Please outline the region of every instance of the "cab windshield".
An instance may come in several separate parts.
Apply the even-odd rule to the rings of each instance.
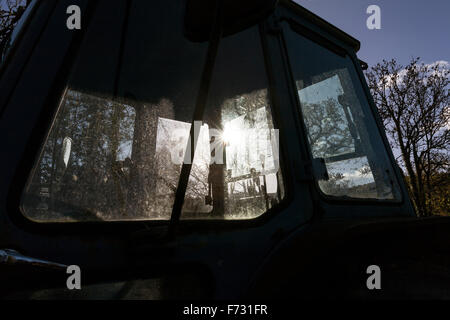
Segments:
[[[191,165],[180,219],[208,219],[221,220],[252,219],[262,215],[284,199],[282,172],[278,159],[278,130],[274,124],[259,29],[255,26],[221,40],[216,59],[208,97],[202,121],[192,121],[208,44],[190,41],[183,32],[184,1],[112,1],[102,0],[98,4],[76,56],[75,62],[51,124],[22,199],[22,210],[29,219],[41,222],[112,221],[139,220],[170,220],[183,166]],[[190,131],[193,124],[198,133],[195,149],[190,147]]]

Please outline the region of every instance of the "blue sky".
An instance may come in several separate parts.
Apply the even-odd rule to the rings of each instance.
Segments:
[[[407,64],[412,57],[421,57],[423,62],[430,63],[441,60],[450,61],[450,0],[294,0],[299,4],[361,41],[361,49],[358,54],[359,58],[365,61],[371,66],[384,59],[394,58],[403,65]],[[366,12],[369,5],[378,5],[381,10],[381,30],[369,30],[366,25],[366,21],[369,16]]]

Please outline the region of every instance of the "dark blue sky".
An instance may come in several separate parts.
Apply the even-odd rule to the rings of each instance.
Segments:
[[[294,0],[299,4],[323,18],[354,37],[361,42],[361,49],[358,54],[358,58],[368,62],[370,67],[383,59],[395,58],[399,63],[404,65],[408,63],[411,57],[421,57],[423,62],[430,63],[441,60],[450,61],[450,0]],[[366,21],[369,16],[366,12],[369,5],[378,5],[381,10],[381,30],[369,30],[366,25]]]

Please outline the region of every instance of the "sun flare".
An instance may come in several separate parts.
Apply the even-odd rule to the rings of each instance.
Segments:
[[[223,132],[221,138],[223,142],[227,145],[229,145],[239,143],[239,141],[243,138],[241,130],[235,126],[233,126],[228,123],[226,124],[225,124]]]

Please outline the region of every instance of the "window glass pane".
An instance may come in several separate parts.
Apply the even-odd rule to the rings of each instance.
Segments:
[[[288,37],[290,55],[304,122],[306,127],[311,151],[313,158],[323,158],[328,175],[328,179],[322,178],[318,180],[319,187],[326,195],[338,197],[377,199],[399,199],[398,187],[383,143],[363,92],[354,66],[349,56],[341,56],[291,31]]]
[[[207,44],[190,42],[183,35],[183,1],[136,1],[99,1],[95,14],[84,39],[47,139],[22,199],[22,209],[29,218],[40,221],[127,220],[170,220],[176,187],[181,165],[166,161],[167,151],[176,140],[187,141],[188,131],[193,112],[206,52]]]
[[[206,146],[196,150],[193,167],[189,181],[188,190],[198,189],[202,192],[187,193],[183,209],[182,219],[210,218],[245,219],[257,217],[284,199],[284,191],[279,159],[279,150],[278,131],[274,125],[267,87],[267,79],[258,28],[254,27],[236,35],[224,38],[221,43],[218,54],[208,102],[204,117],[204,121],[209,129],[209,136],[202,138]]]

